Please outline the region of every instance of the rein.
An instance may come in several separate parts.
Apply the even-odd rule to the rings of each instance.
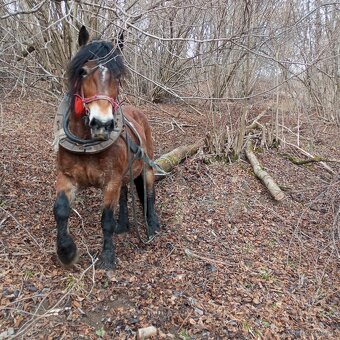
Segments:
[[[139,240],[144,244],[148,244],[152,242],[156,235],[150,238],[149,226],[147,220],[147,205],[146,182],[146,174],[145,163],[143,160],[143,167],[142,171],[143,181],[143,190],[144,196],[143,198],[144,202],[143,206],[143,210],[144,221],[146,226],[148,239],[146,240],[142,237],[137,219],[136,208],[136,203],[134,183],[133,174],[133,169],[132,165],[135,160],[141,159],[137,153],[129,154],[132,152],[131,143],[132,141],[128,135],[126,130],[125,137],[127,145],[128,151],[129,168],[130,186],[132,201],[133,222],[136,229]]]

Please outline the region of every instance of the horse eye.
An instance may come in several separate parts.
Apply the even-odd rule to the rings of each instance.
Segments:
[[[79,72],[79,76],[85,78],[87,74],[86,70],[83,68],[81,68]]]

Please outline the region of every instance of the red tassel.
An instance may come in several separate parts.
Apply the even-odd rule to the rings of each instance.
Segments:
[[[81,118],[85,113],[86,111],[83,102],[81,98],[77,96],[75,96],[74,103],[74,112],[77,118]]]

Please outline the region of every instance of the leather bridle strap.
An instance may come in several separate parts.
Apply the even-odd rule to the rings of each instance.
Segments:
[[[79,97],[84,105],[84,106],[94,101],[101,100],[105,100],[109,101],[113,108],[113,112],[116,112],[118,108],[119,104],[117,100],[114,98],[104,95],[98,94],[100,95],[96,95],[89,97],[85,97],[82,95],[75,94],[75,96]]]

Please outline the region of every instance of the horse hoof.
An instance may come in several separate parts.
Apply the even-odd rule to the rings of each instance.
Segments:
[[[70,266],[77,262],[78,258],[78,254],[76,245],[71,237],[67,235],[67,236],[60,240],[58,240],[57,247],[57,252],[58,258],[62,264],[66,266]]]
[[[116,227],[114,232],[117,234],[126,233],[129,231],[129,226],[128,224],[122,225],[118,224],[117,227]]]
[[[116,262],[114,253],[110,252],[103,252],[100,256],[98,261],[97,264],[97,268],[99,269],[110,270],[114,270],[116,266]]]
[[[153,237],[159,233],[160,231],[160,224],[157,216],[154,216],[148,224],[149,225],[148,232],[149,239]]]

